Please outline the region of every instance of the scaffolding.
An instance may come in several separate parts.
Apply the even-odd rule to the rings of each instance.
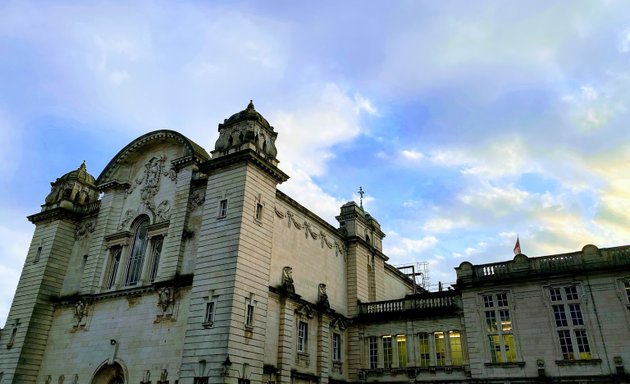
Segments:
[[[429,273],[428,262],[417,262],[417,263],[398,266],[395,267],[407,276],[414,282],[413,287],[413,292],[414,294],[418,293],[418,287],[420,287],[426,291],[430,291],[430,278]]]

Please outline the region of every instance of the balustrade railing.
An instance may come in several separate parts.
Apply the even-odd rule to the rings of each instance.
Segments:
[[[367,303],[363,303],[359,305],[359,314],[369,314],[390,313],[401,312],[410,310],[425,309],[429,310],[438,309],[446,309],[453,308],[457,305],[456,300],[457,294],[453,291],[430,293],[419,297],[415,296],[401,299],[384,301]]]

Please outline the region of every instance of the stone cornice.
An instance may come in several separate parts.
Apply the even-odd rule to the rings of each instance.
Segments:
[[[277,183],[281,183],[289,179],[289,176],[268,161],[263,158],[253,150],[248,148],[248,149],[225,155],[207,161],[200,165],[200,169],[204,172],[211,173],[216,170],[235,164],[246,162],[254,165],[265,172],[274,179]]]
[[[74,211],[59,207],[45,211],[28,216],[26,217],[31,223],[35,224],[40,223],[45,221],[62,220],[64,219],[69,220],[78,220],[82,215]]]

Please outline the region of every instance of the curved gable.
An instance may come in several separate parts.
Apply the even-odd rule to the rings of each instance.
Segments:
[[[141,155],[146,149],[152,146],[169,142],[176,145],[181,146],[182,152],[180,157],[184,160],[203,161],[209,160],[210,156],[202,147],[176,131],[168,130],[157,130],[141,136],[130,143],[121,150],[116,155],[107,165],[98,177],[95,184],[99,186],[114,181],[129,181],[127,180],[122,180],[117,173],[121,166],[133,161],[137,157]]]

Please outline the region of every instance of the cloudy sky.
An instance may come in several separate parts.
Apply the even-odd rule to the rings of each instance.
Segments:
[[[365,208],[378,219],[387,235],[383,245],[393,265],[428,262],[432,284],[455,282],[454,268],[465,260],[479,264],[509,259],[518,233],[524,254],[532,256],[575,251],[590,243],[603,247],[628,244],[630,233],[630,7],[623,1],[385,1],[274,1],[84,2],[0,2],[0,325],[4,324],[34,228],[25,217],[38,211],[54,179],[86,162],[94,177],[123,146],[143,133],[162,128],[178,130],[210,151],[217,137],[217,124],[246,106],[250,98],[278,132],[280,167],[292,177],[281,189],[332,223],[341,204],[355,199],[360,185],[366,191]]]

